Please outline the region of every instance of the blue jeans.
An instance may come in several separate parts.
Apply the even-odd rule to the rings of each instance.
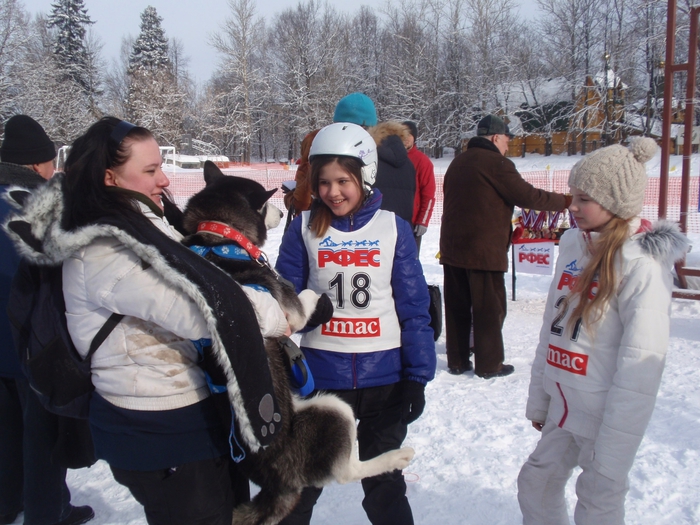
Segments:
[[[24,524],[29,525],[52,525],[67,517],[71,510],[70,493],[65,481],[66,468],[52,462],[52,453],[58,437],[58,418],[43,407],[25,379],[0,379],[0,418],[2,422],[0,433],[0,450],[2,465],[0,477],[0,513],[10,513],[18,511],[24,506]],[[8,452],[14,451],[11,457]]]

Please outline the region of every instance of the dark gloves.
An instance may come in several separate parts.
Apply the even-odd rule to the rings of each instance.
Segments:
[[[417,381],[407,380],[403,382],[402,421],[408,425],[418,419],[421,415],[425,407],[425,386]]]
[[[572,202],[572,198],[573,198],[571,194],[566,194],[564,195],[565,199],[565,209],[568,209]]]
[[[314,311],[307,322],[307,328],[315,328],[320,325],[328,322],[332,318],[334,311],[333,305],[329,297],[324,292],[319,298]]]

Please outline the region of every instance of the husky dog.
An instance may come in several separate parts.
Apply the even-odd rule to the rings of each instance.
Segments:
[[[251,480],[262,488],[252,501],[234,509],[233,525],[271,525],[279,523],[295,507],[304,486],[323,486],[333,481],[345,483],[407,467],[414,454],[413,449],[407,447],[385,453],[368,461],[359,461],[356,449],[356,421],[351,407],[334,395],[322,394],[304,400],[292,394],[289,382],[289,370],[279,340],[266,340],[266,349],[276,397],[282,412],[282,427],[271,445],[254,453],[246,449],[246,458],[239,464]],[[332,307],[327,295],[319,296],[310,290],[304,290],[298,297],[290,285],[286,284],[267,263],[260,249],[266,240],[267,230],[279,224],[283,213],[267,201],[277,190],[268,191],[255,181],[233,176],[225,176],[212,162],[206,162],[204,168],[205,188],[190,199],[184,213],[184,228],[190,234],[183,242],[188,245],[212,247],[204,256],[223,269],[242,285],[262,285],[270,291],[287,315],[291,331],[297,331],[305,326],[327,322],[332,315]],[[238,255],[228,259],[230,251],[235,251]]]

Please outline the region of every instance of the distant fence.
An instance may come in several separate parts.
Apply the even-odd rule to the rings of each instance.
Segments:
[[[534,186],[550,191],[565,193],[569,191],[568,181],[569,175],[569,170],[554,170],[544,171],[522,172],[523,177]],[[658,219],[658,208],[660,188],[660,177],[650,177],[647,182],[642,217],[653,221]],[[690,176],[690,198],[687,224],[688,232],[693,233],[700,233],[700,214],[698,210],[698,201],[700,180],[700,176]],[[669,177],[667,204],[667,220],[680,221],[681,187],[681,176]]]
[[[184,206],[189,197],[205,187],[201,171],[181,171],[171,172],[165,171],[171,181],[170,190],[179,206]],[[542,170],[521,173],[526,180],[538,188],[563,193],[569,192],[568,182],[569,170]],[[257,169],[245,170],[229,170],[223,169],[224,173],[252,179],[258,181],[267,189],[280,188],[283,182],[294,178],[294,170]],[[649,178],[646,190],[642,216],[650,220],[658,219],[659,178]],[[690,201],[688,219],[688,233],[700,233],[700,216],[698,212],[699,176],[692,176],[690,182]],[[676,221],[680,220],[681,177],[669,177],[667,219]],[[435,175],[436,179],[436,203],[430,224],[440,225],[443,207],[443,189],[444,171],[437,171]],[[272,203],[284,210],[282,191],[278,191],[271,199]]]

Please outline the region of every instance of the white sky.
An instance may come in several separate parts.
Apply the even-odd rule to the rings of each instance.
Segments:
[[[185,55],[190,59],[188,68],[193,78],[200,83],[209,80],[218,63],[218,55],[212,47],[208,45],[208,35],[219,30],[224,19],[229,16],[228,0],[201,0],[193,2],[189,0],[85,0],[84,4],[90,17],[95,23],[92,27],[104,45],[101,55],[109,65],[113,59],[118,59],[122,37],[130,34],[135,38],[139,33],[140,15],[148,5],[155,7],[158,13],[163,19],[162,25],[168,38],[176,38],[183,42]],[[257,0],[257,14],[271,20],[275,14],[297,5],[299,0]],[[54,0],[22,0],[25,7],[30,13],[49,13]],[[340,11],[355,12],[361,4],[379,5],[381,1],[373,2],[366,1],[352,2],[345,0],[327,0]],[[528,10],[521,9],[523,14],[532,13],[535,0],[515,0],[520,4],[528,4]]]

